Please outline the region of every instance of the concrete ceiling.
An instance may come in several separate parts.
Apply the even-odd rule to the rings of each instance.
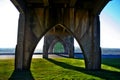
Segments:
[[[50,6],[63,7],[76,7],[74,6],[79,7],[88,7],[89,5],[89,8],[95,6],[92,4],[97,2],[96,1],[98,2],[100,0],[26,0],[26,4],[33,7],[41,7]]]
[[[79,8],[93,10],[95,14],[97,13],[98,15],[101,11],[110,0],[11,0],[15,6],[19,9],[20,9],[24,11],[25,8],[28,7],[36,8],[45,7],[64,7],[62,8],[67,7]]]

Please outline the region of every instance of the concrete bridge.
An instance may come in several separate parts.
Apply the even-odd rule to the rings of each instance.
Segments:
[[[101,57],[100,38],[100,26],[99,15],[102,10],[109,1],[110,0],[11,0],[12,2],[20,12],[19,18],[18,33],[18,38],[16,47],[15,60],[15,71],[18,70],[22,70],[20,71],[26,70],[30,70],[31,61],[34,50],[36,47],[40,39],[44,36],[45,36],[44,47],[44,55],[43,53],[44,58],[48,58],[48,52],[51,51],[55,43],[59,41],[64,45],[65,51],[69,53],[69,57],[73,57],[73,49],[74,51],[73,45],[74,43],[73,38],[75,38],[78,42],[82,50],[84,56],[85,64],[85,68],[89,70],[97,70],[101,69]]]

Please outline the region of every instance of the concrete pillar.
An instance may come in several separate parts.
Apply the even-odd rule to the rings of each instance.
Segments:
[[[74,58],[74,40],[73,36],[70,36],[69,41],[70,39],[69,46],[69,56],[70,58]]]
[[[28,70],[30,70],[31,61],[34,50],[39,40],[39,39],[34,33],[34,28],[36,27],[35,23],[36,25],[34,18],[35,15],[34,10],[30,9],[29,8],[26,12],[26,17],[25,15],[26,21],[25,29],[24,44],[24,53],[23,51],[24,57],[23,55],[24,60],[23,65],[23,69]]]
[[[65,37],[64,41],[66,44],[67,49],[66,47],[67,50],[68,48],[68,54],[70,58],[74,58],[74,37],[70,35],[66,37]]]
[[[43,49],[43,58],[48,58],[48,55],[47,46],[48,45],[44,44]]]
[[[94,56],[93,57],[93,69],[101,69],[101,54],[100,41],[100,24],[99,17],[100,16],[96,15],[94,16],[93,17],[93,26],[92,31],[93,29],[92,34],[93,34],[92,39],[93,39],[92,42],[93,50],[92,51]]]
[[[48,40],[47,36],[44,36],[44,40],[43,49],[43,58],[48,58],[48,48],[49,50]]]
[[[82,49],[84,54],[85,62],[86,69],[91,70],[96,70],[101,69],[101,56],[100,41],[100,29],[99,16],[95,16],[91,15],[90,20],[90,27],[88,31],[81,40],[80,42],[81,42]]]
[[[10,78],[8,79],[11,80],[20,80],[18,79],[25,80],[34,80],[34,79],[31,73],[30,68],[31,61],[33,49],[36,44],[35,42],[37,41],[35,37],[34,39],[36,40],[33,40],[33,36],[34,37],[31,33],[32,33],[30,30],[30,26],[27,25],[31,22],[28,21],[30,20],[29,17],[24,14],[21,13],[19,18],[18,33],[18,37],[16,49],[15,54],[15,69]],[[27,17],[27,21],[26,19]]]
[[[16,48],[15,55],[15,69],[19,69],[22,70],[23,68],[23,58],[24,44],[24,36],[25,22],[25,15],[24,14],[20,14],[19,16],[18,29],[18,35]]]

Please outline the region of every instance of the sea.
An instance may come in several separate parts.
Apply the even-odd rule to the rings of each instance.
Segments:
[[[101,48],[102,56],[102,58],[120,58],[120,48]],[[15,48],[0,48],[0,55],[14,55],[15,53]],[[83,57],[82,51],[77,48],[76,50],[75,48],[75,53],[74,51],[76,58]],[[36,54],[38,54],[43,53],[41,49],[37,49],[33,52]],[[79,55],[79,53],[80,53],[80,54]]]

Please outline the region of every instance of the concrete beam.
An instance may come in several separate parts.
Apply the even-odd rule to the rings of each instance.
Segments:
[[[23,0],[11,0],[12,4],[13,3],[20,13],[24,13],[26,8],[27,8],[25,4],[25,1]]]
[[[77,0],[70,0],[70,7],[74,7],[75,4]]]
[[[71,31],[74,31],[74,8],[70,8],[70,27]]]
[[[102,10],[110,0],[100,0],[98,1],[97,1],[95,6],[94,7],[93,12],[95,15],[99,15]]]
[[[44,6],[48,6],[49,5],[49,1],[47,0],[43,0],[44,4]]]

